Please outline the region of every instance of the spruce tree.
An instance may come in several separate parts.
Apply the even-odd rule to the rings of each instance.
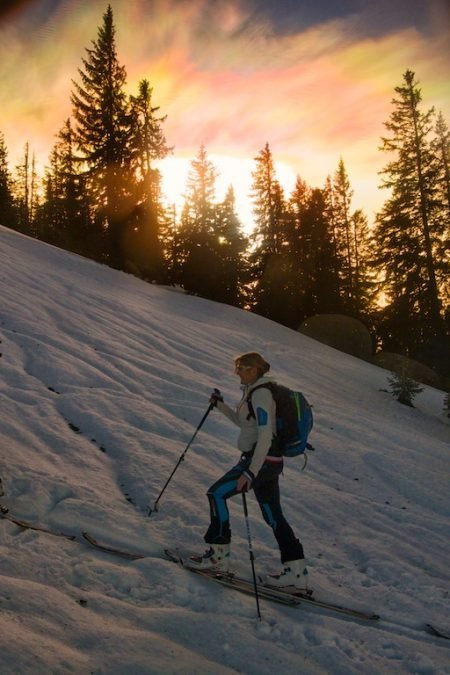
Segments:
[[[384,219],[397,211],[403,215],[402,222],[397,227],[404,232],[403,245],[410,239],[411,243],[405,253],[411,252],[426,276],[428,304],[426,311],[430,320],[439,321],[439,306],[430,228],[436,177],[430,149],[430,136],[434,113],[433,108],[424,113],[420,111],[421,94],[412,71],[405,71],[403,85],[395,88],[398,97],[393,99],[394,110],[385,125],[391,136],[382,138],[382,150],[394,154],[394,158],[388,163],[382,173],[384,177],[381,186],[392,189],[392,196],[384,210],[383,217],[379,219],[379,230],[382,235]],[[417,255],[418,246],[424,255]]]
[[[215,184],[218,173],[214,165],[209,159],[205,147],[201,146],[197,155],[192,161],[187,181],[185,199],[179,226],[172,227],[172,236],[166,237],[166,249],[176,262],[172,267],[171,278],[175,283],[180,281],[187,291],[221,302],[234,305],[241,305],[243,296],[244,254],[247,241],[243,235],[238,217],[236,213],[234,191],[230,185],[223,201],[217,202],[215,194]],[[173,214],[172,221],[176,220]]]
[[[67,225],[64,215],[64,205],[61,184],[61,177],[62,173],[60,165],[60,159],[58,149],[56,145],[51,152],[49,159],[49,166],[46,166],[44,180],[44,199],[38,214],[40,238],[54,245],[60,246],[64,248],[67,247],[67,234],[66,229]]]
[[[374,298],[376,291],[376,285],[375,278],[372,272],[371,263],[373,256],[373,245],[372,238],[367,216],[361,209],[356,209],[351,216],[351,229],[353,237],[353,261],[354,265],[353,278],[353,301],[352,305],[355,316],[362,319],[367,319],[373,312],[375,305]]]
[[[218,174],[217,170],[208,157],[205,147],[202,144],[196,157],[192,160],[187,182],[185,200],[181,216],[181,224],[178,234],[178,252],[183,286],[188,292],[211,298],[215,296],[217,284],[217,277],[220,273],[218,255],[214,240],[217,211],[215,197],[215,182]]]
[[[332,230],[327,214],[325,191],[317,188],[310,188],[301,178],[297,178],[296,184],[289,201],[289,209],[293,226],[290,230],[289,239],[289,250],[294,254],[297,279],[295,300],[292,305],[292,310],[295,317],[296,326],[300,325],[303,321],[314,314],[336,312],[340,306],[339,283],[335,273],[336,265]]]
[[[133,173],[135,181],[135,206],[131,214],[129,226],[126,235],[126,254],[129,266],[139,275],[151,281],[164,281],[167,277],[163,269],[163,249],[161,239],[161,232],[165,219],[164,208],[162,204],[161,173],[155,165],[156,161],[164,158],[172,150],[167,145],[162,126],[166,118],[157,116],[160,107],[152,105],[153,90],[148,80],[144,79],[139,82],[138,96],[130,96],[131,111],[130,122],[131,135],[130,139]]]
[[[92,47],[87,49],[87,57],[82,59],[83,68],[77,69],[82,83],[73,82],[74,90],[72,94],[73,114],[76,121],[75,138],[87,177],[87,185],[96,214],[96,219],[105,229],[108,243],[107,260],[113,267],[124,268],[125,256],[123,249],[123,240],[129,216],[132,210],[133,184],[131,169],[130,124],[129,103],[125,94],[126,74],[125,68],[119,64],[116,50],[115,33],[112,10],[110,4],[103,16],[103,24],[98,30],[97,40],[92,42]]]
[[[214,232],[215,211],[215,185],[218,174],[217,170],[208,157],[206,149],[202,144],[196,157],[192,160],[190,169],[187,180],[185,202],[186,207],[185,216],[187,220],[187,227],[191,230],[191,234],[206,235]]]
[[[433,365],[436,358],[442,361],[444,357],[446,339],[441,312],[441,303],[437,280],[437,259],[442,229],[441,224],[436,217],[437,175],[436,159],[431,143],[434,118],[434,109],[422,113],[421,106],[422,96],[413,72],[408,70],[403,76],[403,84],[395,89],[397,97],[393,99],[393,111],[385,125],[390,135],[382,139],[382,150],[390,154],[391,158],[382,172],[383,178],[382,186],[390,189],[391,195],[378,215],[375,232],[376,254],[375,263],[377,272],[381,277],[380,289],[384,294],[386,305],[383,311],[382,336],[385,348],[400,347],[401,351]]]
[[[351,203],[353,193],[343,159],[341,157],[332,183],[333,195],[333,216],[336,247],[336,251],[339,261],[340,290],[344,308],[349,313],[354,313],[355,297],[355,239],[352,232]]]
[[[284,197],[282,189],[277,177],[272,152],[267,142],[264,148],[260,151],[255,159],[256,167],[252,174],[253,181],[251,191],[255,224],[253,239],[257,249],[262,253],[275,254],[282,253],[285,241],[284,232]]]
[[[444,310],[450,318],[450,130],[441,112],[439,113],[435,128],[435,136],[432,143],[432,147],[435,155],[437,174],[436,180],[437,190],[434,215],[436,236],[435,243],[436,274]]]
[[[343,159],[340,158],[333,180],[329,179],[326,188],[328,192],[327,199],[327,214],[332,225],[334,248],[335,252],[336,274],[339,281],[340,311],[362,319],[368,314],[370,302],[368,292],[370,286],[368,266],[369,248],[369,229],[367,219],[363,211],[359,209],[353,212],[351,206],[353,191]]]
[[[57,140],[50,155],[44,181],[45,191],[45,199],[39,211],[39,217],[41,221],[41,236],[48,241],[62,247],[93,258],[101,259],[101,247],[102,233],[92,220],[88,196],[86,190],[86,177],[80,170],[76,157],[73,128],[69,117],[57,135]]]
[[[450,220],[450,131],[441,111],[437,118],[435,129],[435,137],[433,141],[433,149],[436,155],[436,159],[438,167],[437,174],[437,180],[439,195],[439,202],[442,206],[443,213],[442,215],[447,227],[447,237]]]
[[[39,233],[36,229],[36,222],[35,217],[39,204],[38,186],[37,182],[38,180],[34,153],[31,153],[29,143],[25,143],[23,158],[16,167],[14,185],[14,198],[17,205],[17,229],[26,234],[32,236],[37,237]]]
[[[159,232],[162,251],[164,268],[166,276],[166,283],[173,285],[182,285],[182,277],[180,243],[179,238],[180,225],[175,202],[164,208],[159,226]]]
[[[243,289],[245,270],[245,260],[244,256],[247,243],[247,238],[243,235],[241,224],[236,212],[234,188],[230,185],[223,200],[217,206],[216,225],[212,242],[217,254],[216,258],[219,266],[220,272],[217,279],[217,290],[215,300],[240,307],[243,303]]]
[[[333,252],[334,270],[334,278],[338,293],[338,299],[336,297],[335,312],[343,312],[343,304],[340,291],[340,282],[341,274],[339,248],[340,248],[337,223],[334,203],[335,199],[332,176],[328,175],[323,189],[325,201],[325,215],[329,224]]]
[[[255,312],[286,325],[295,323],[293,308],[296,292],[296,280],[295,257],[289,252],[288,241],[288,234],[290,230],[289,215],[283,190],[277,177],[272,153],[268,142],[255,158],[256,167],[252,174],[253,181],[251,191],[255,226],[252,236],[252,250],[249,256],[249,270],[251,289],[251,306]]]
[[[389,389],[392,394],[401,403],[413,407],[413,401],[417,394],[421,393],[423,391],[423,387],[413,380],[408,374],[406,368],[403,368],[399,373],[393,372],[391,377],[388,379],[389,385]]]
[[[4,136],[2,132],[0,132],[0,224],[6,227],[15,228],[17,223],[17,217],[12,190],[12,181],[8,167],[8,154]]]

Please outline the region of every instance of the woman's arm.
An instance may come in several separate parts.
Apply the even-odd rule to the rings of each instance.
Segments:
[[[218,400],[216,405],[217,409],[235,424],[235,425],[240,426],[238,415],[236,411],[232,409],[232,408],[222,401]]]
[[[249,469],[252,474],[256,477],[262,466],[266,458],[272,444],[275,426],[275,402],[269,389],[264,387],[256,390],[252,396],[252,403],[256,418],[257,432],[257,441]]]

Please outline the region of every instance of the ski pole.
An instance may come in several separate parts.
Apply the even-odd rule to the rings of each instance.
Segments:
[[[248,512],[245,492],[242,492],[242,499],[243,503],[244,515],[246,526],[247,533],[249,554],[252,570],[254,590],[257,612],[258,619],[261,620],[261,615],[260,611],[259,598],[257,584],[253,551]]]
[[[166,482],[160,493],[154,503],[152,507],[149,508],[148,516],[151,516],[153,512],[158,511],[158,503],[161,497],[165,491],[171,480],[185,456],[188,450],[212,409],[216,406],[211,402],[197,427],[193,435],[179,459],[172,472]],[[221,393],[217,390],[214,391],[219,394]]]

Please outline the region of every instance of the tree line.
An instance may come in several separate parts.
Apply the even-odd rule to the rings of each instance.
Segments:
[[[380,182],[390,193],[371,228],[363,211],[352,209],[353,192],[342,157],[323,187],[311,187],[299,176],[291,194],[286,195],[277,177],[274,158],[268,143],[256,154],[251,189],[255,230],[246,236],[238,217],[232,185],[222,201],[216,199],[215,185],[218,174],[203,145],[191,163],[182,211],[167,205],[161,187],[161,174],[155,164],[171,152],[163,130],[165,118],[153,101],[153,89],[146,78],[140,81],[136,95],[126,95],[126,71],[117,56],[113,13],[110,5],[72,84],[72,116],[64,121],[51,151],[44,177],[37,176],[34,157],[27,142],[22,159],[13,172],[9,171],[5,138],[0,131],[0,206],[1,224],[154,282],[181,285],[187,292],[247,309],[294,328],[316,313],[342,313],[364,320],[374,336],[378,347],[418,359],[450,376],[450,132],[443,115],[432,108],[424,111],[420,89],[414,73],[407,69],[392,101],[392,110],[380,148],[388,157]]]

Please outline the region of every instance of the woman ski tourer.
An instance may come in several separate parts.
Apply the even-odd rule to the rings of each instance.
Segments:
[[[217,389],[211,394],[210,401],[218,410],[240,428],[237,445],[242,454],[238,463],[211,486],[207,493],[210,509],[210,523],[204,538],[209,547],[203,555],[190,557],[190,564],[197,568],[225,573],[229,571],[231,533],[227,500],[239,493],[253,490],[265,521],[272,529],[278,544],[283,568],[280,574],[268,576],[264,582],[279,588],[294,586],[299,590],[306,590],[308,586],[308,572],[305,564],[303,547],[283,514],[280,502],[279,477],[283,469],[283,458],[277,446],[276,431],[276,406],[271,391],[262,385],[273,381],[267,374],[270,368],[269,364],[258,352],[249,352],[237,357],[235,361],[235,371],[241,381],[242,397],[235,411],[227,405]],[[250,408],[248,398],[252,391]]]

